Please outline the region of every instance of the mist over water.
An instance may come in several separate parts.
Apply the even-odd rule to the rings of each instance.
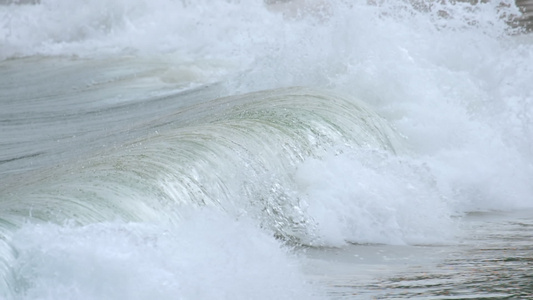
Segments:
[[[351,245],[458,245],[468,214],[495,211],[527,211],[533,207],[533,38],[513,21],[521,12],[512,1],[477,3],[449,1],[318,1],[129,0],[95,1],[40,0],[0,2],[0,190],[2,234],[0,295],[8,299],[168,299],[329,298],[302,273],[304,249],[326,249]]]

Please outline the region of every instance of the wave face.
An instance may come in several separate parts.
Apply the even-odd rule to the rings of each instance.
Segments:
[[[341,247],[347,244],[389,244],[400,245],[454,243],[462,216],[471,212],[532,209],[533,205],[533,134],[532,125],[533,39],[513,22],[521,14],[513,2],[482,3],[407,1],[369,2],[304,0],[280,1],[171,0],[95,1],[40,0],[0,2],[0,273],[0,296],[9,299],[137,299],[156,298],[307,299],[321,296],[301,273],[299,255],[308,247]]]
[[[283,205],[290,209],[298,206],[295,199],[283,199],[283,189],[276,195],[276,187],[290,182],[295,169],[306,159],[320,156],[329,151],[355,148],[395,152],[401,142],[386,122],[360,103],[303,88],[289,88],[223,98],[196,105],[143,125],[151,133],[65,166],[34,171],[17,190],[15,184],[9,185],[11,196],[4,206],[5,211],[45,221],[60,222],[75,219],[82,224],[117,219],[128,221],[171,219],[179,218],[179,206],[217,206],[228,211],[258,204],[260,211],[271,211],[273,219],[278,212],[281,219],[290,218],[281,207],[269,207],[273,205]]]

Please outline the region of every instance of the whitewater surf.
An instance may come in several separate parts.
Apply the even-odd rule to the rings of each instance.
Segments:
[[[528,32],[528,14],[512,2],[483,3],[416,1],[235,1],[215,0],[183,1],[164,0],[104,1],[0,1],[0,297],[7,299],[269,299],[533,298],[530,270],[533,251],[533,122],[533,40]]]

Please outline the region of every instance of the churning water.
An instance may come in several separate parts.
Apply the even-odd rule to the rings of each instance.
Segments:
[[[174,0],[45,0],[37,1],[4,1],[0,8],[0,295],[4,299],[385,299],[533,298],[533,38],[522,25],[520,9],[512,2],[300,0],[286,1]]]

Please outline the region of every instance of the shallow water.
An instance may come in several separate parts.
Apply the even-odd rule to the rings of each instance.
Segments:
[[[382,245],[350,245],[340,249],[307,249],[306,256],[309,260],[306,269],[318,286],[324,286],[327,295],[334,299],[463,299],[528,299],[533,297],[533,278],[531,274],[533,251],[531,241],[533,233],[532,211],[526,211],[519,213],[474,213],[467,216],[462,220],[460,235],[456,244],[400,246]]]

